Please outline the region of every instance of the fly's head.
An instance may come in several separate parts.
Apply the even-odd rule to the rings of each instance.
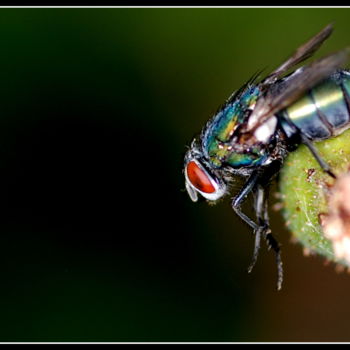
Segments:
[[[190,197],[194,202],[198,200],[198,194],[210,201],[215,201],[222,197],[226,193],[227,187],[222,173],[211,165],[205,158],[199,147],[194,139],[190,148],[185,155],[184,172],[186,189]]]

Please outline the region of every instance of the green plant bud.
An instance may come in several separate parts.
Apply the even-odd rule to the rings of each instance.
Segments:
[[[280,174],[279,188],[282,202],[282,212],[287,226],[294,236],[304,247],[308,251],[322,255],[328,259],[344,266],[350,267],[350,137],[350,129],[335,137],[324,141],[314,143],[320,155],[330,166],[337,179],[333,178],[321,169],[319,165],[306,146],[302,145],[295,151],[290,153]]]

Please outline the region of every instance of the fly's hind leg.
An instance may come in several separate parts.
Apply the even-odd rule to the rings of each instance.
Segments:
[[[312,154],[319,164],[321,166],[322,170],[329,174],[329,175],[335,179],[337,177],[336,176],[333,172],[329,166],[322,158],[318,153],[315,147],[312,142],[307,136],[300,132],[301,142],[306,145]]]
[[[309,137],[308,137],[298,128],[295,125],[290,119],[287,115],[283,115],[283,120],[288,123],[289,126],[295,135],[296,134],[300,138],[300,142],[306,146],[309,149],[313,156],[319,164],[323,171],[324,171],[328,174],[335,179],[337,177],[336,176],[329,166],[323,159],[319,154],[317,150],[312,141]]]

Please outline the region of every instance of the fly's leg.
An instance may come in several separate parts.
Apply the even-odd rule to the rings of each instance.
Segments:
[[[260,248],[261,236],[262,232],[266,229],[264,226],[260,226],[255,232],[255,241],[253,255],[252,260],[247,270],[250,274],[252,270],[256,263],[258,255]]]
[[[269,222],[268,207],[268,186],[264,187],[258,184],[255,196],[255,208],[257,215],[257,219],[259,224],[260,230],[256,232],[256,242],[258,237],[259,245],[255,244],[254,252],[252,262],[250,266],[248,271],[250,272],[255,264],[257,259],[258,253],[260,246],[260,237],[262,233],[267,243],[268,249],[273,249],[276,255],[277,273],[278,273],[277,284],[277,289],[280,290],[282,285],[283,277],[283,269],[282,264],[281,253],[279,244],[276,240],[271,233]]]
[[[264,190],[260,191],[259,187],[256,193],[254,193],[254,206],[256,213],[258,223],[258,227],[255,231],[255,242],[252,260],[248,268],[248,273],[250,273],[255,265],[257,260],[258,255],[260,248],[261,236],[263,232],[268,230],[268,227],[265,222],[264,217]]]
[[[248,272],[251,272],[257,260],[260,247],[261,235],[263,235],[267,242],[269,248],[273,248],[276,254],[278,273],[277,289],[280,290],[281,288],[283,277],[283,271],[281,258],[279,245],[272,235],[269,226],[268,212],[266,190],[265,188],[258,184],[259,176],[259,172],[253,172],[242,189],[232,202],[232,207],[238,216],[250,226],[253,228],[255,236],[255,243],[252,261],[248,268]],[[242,212],[240,207],[247,195],[256,188],[255,199],[255,208],[257,215],[258,223],[256,223]]]
[[[301,141],[301,142],[307,146],[310,151],[321,167],[323,171],[324,171],[329,174],[329,175],[335,179],[336,177],[336,175],[334,174],[329,166],[322,158],[318,153],[315,147],[310,139],[302,133],[300,133]]]
[[[259,227],[256,223],[242,212],[240,207],[243,202],[247,196],[253,189],[257,183],[259,176],[258,172],[253,172],[250,176],[245,184],[241,190],[238,194],[233,200],[232,203],[232,207],[236,214],[245,222],[251,227],[252,227],[254,231],[257,231]]]
[[[278,276],[277,283],[277,289],[280,290],[282,286],[283,278],[283,268],[282,263],[280,246],[276,239],[273,236],[270,229],[268,210],[268,200],[267,202],[268,197],[267,194],[268,188],[265,188],[262,187],[258,188],[258,195],[260,191],[261,192],[263,193],[260,195],[264,197],[263,202],[263,208],[264,223],[268,229],[264,232],[266,241],[268,246],[268,249],[273,249],[275,253],[276,257],[277,271]]]
[[[266,234],[265,238],[267,242],[269,249],[271,249],[271,248],[275,251],[278,277],[277,284],[277,290],[281,290],[283,279],[283,266],[281,257],[281,253],[279,244],[276,240],[272,235],[270,231],[269,230]]]
[[[336,178],[336,176],[333,172],[330,167],[322,158],[318,153],[318,152],[310,139],[298,128],[295,125],[290,119],[287,115],[283,115],[283,117],[284,121],[288,123],[290,128],[293,130],[294,134],[297,134],[300,139],[301,143],[308,147],[313,156],[319,164],[323,171],[324,171],[331,176],[331,177]]]

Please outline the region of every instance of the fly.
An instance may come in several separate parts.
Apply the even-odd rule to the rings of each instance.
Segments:
[[[232,201],[232,208],[241,219],[252,228],[255,238],[255,244],[251,263],[248,268],[249,273],[256,263],[262,236],[275,253],[277,265],[277,290],[281,289],[283,278],[283,269],[279,244],[270,231],[267,200],[270,183],[279,172],[288,153],[293,151],[301,144],[306,145],[325,172],[335,179],[333,171],[317,152],[312,142],[334,137],[350,127],[350,72],[342,68],[349,58],[350,49],[346,49],[327,56],[301,67],[286,75],[290,69],[313,55],[331,34],[333,29],[332,25],[328,25],[316,35],[297,49],[291,57],[265,78],[258,82],[258,73],[236,92],[232,94],[221,108],[207,123],[198,137],[194,138],[185,156],[184,167],[185,183],[187,191],[192,201],[197,201],[199,195],[210,201],[216,201],[230,192],[230,186],[238,175],[246,180]],[[256,220],[251,219],[241,209],[241,205],[249,194],[253,194]]]

